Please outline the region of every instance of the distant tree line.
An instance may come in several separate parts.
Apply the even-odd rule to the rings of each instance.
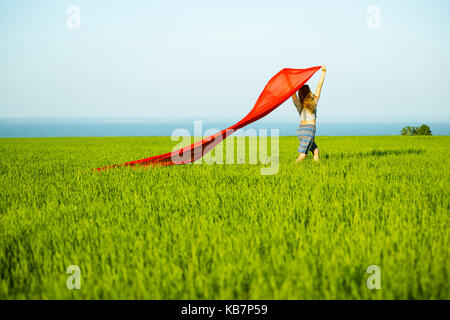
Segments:
[[[425,124],[424,124],[419,127],[409,126],[404,127],[401,131],[401,135],[406,136],[425,135],[433,135],[429,126]]]

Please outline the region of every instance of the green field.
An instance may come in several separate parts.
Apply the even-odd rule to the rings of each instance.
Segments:
[[[43,299],[399,299],[450,299],[449,225],[450,137],[393,137],[318,137],[316,141],[321,149],[321,162],[317,164],[309,157],[301,164],[296,164],[297,137],[280,137],[280,166],[277,175],[260,175],[261,165],[190,165],[161,168],[123,168],[92,174],[90,168],[137,159],[166,152],[176,143],[165,137],[0,139],[0,211],[0,299],[26,298]],[[77,264],[81,271],[81,290],[68,290],[66,268]],[[366,285],[369,265],[378,265],[381,271],[381,290],[369,290]]]

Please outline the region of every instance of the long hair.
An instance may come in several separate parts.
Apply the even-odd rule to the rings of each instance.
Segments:
[[[317,105],[313,98],[314,97],[310,89],[309,85],[304,85],[299,89],[298,93],[299,99],[302,106],[304,108],[310,112],[310,113],[314,113]]]

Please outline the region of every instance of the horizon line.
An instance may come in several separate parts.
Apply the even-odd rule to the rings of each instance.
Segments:
[[[174,121],[177,122],[192,122],[196,121],[211,122],[226,122],[239,121],[235,118],[229,117],[224,118],[210,117],[199,118],[195,117],[174,117],[160,116],[156,117],[144,116],[140,117],[110,116],[97,116],[99,117],[91,116],[85,117],[79,116],[75,117],[61,117],[55,116],[45,117],[47,116],[39,117],[28,116],[12,117],[0,117],[0,122],[28,121],[33,122],[56,121],[66,122],[77,121],[101,121],[105,122],[110,121],[121,122],[119,121],[130,122],[159,122],[161,123]],[[450,123],[450,119],[416,119],[412,118],[406,119],[378,119],[362,117],[363,118],[344,119],[328,117],[320,119],[319,117],[318,122],[335,123],[404,123],[409,122],[420,123],[439,123],[443,124]],[[281,117],[273,119],[261,119],[256,122],[277,123],[298,123],[299,119],[294,120],[289,117]]]

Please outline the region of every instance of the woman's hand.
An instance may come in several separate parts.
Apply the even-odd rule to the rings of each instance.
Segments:
[[[326,72],[326,66],[323,65],[322,67],[322,71],[325,72]]]

